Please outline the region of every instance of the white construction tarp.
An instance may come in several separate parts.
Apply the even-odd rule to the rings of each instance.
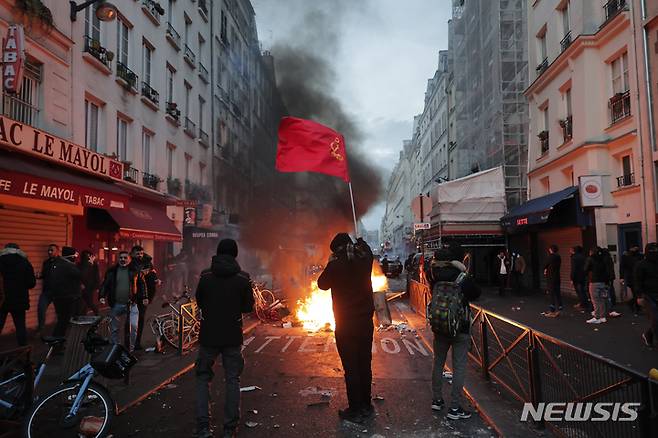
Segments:
[[[432,194],[433,206],[431,214],[431,220],[432,224],[444,223],[487,222],[499,223],[501,217],[506,214],[506,203],[503,168],[498,167],[483,171],[455,180],[439,184]]]

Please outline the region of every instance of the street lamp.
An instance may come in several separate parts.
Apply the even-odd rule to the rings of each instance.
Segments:
[[[117,15],[117,9],[115,5],[105,0],[89,0],[77,6],[76,1],[70,0],[70,17],[71,21],[76,21],[77,12],[81,11],[94,4],[98,4],[95,13],[96,17],[101,21],[113,21]]]

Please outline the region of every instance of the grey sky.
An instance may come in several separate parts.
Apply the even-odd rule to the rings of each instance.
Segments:
[[[382,171],[385,181],[396,162],[403,140],[411,137],[413,116],[422,111],[427,80],[434,75],[438,61],[438,51],[447,48],[447,22],[451,15],[450,0],[316,0],[251,0],[255,10],[259,37],[265,50],[280,40],[304,45],[303,41],[296,41],[296,36],[300,34],[298,26],[303,26],[303,18],[309,9],[320,9],[336,17],[336,21],[326,24],[339,28],[336,53],[329,53],[324,56],[334,59],[337,76],[334,95],[362,128],[365,135],[363,150]],[[382,203],[372,209],[363,219],[367,229],[378,229],[385,209]]]

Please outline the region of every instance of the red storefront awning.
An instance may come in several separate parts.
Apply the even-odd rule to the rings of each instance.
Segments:
[[[162,209],[150,204],[140,202],[132,199],[129,206],[126,210],[108,210],[112,218],[118,224],[120,236],[136,239],[152,239],[158,241],[182,241],[181,234],[166,214],[162,205]]]
[[[0,194],[68,204],[112,210],[127,208],[129,195],[111,182],[81,175],[75,172],[55,166],[32,162],[15,154],[0,153]]]

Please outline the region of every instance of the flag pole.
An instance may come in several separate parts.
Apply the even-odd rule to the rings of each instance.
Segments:
[[[355,209],[354,199],[351,181],[348,184],[349,188],[351,201],[353,216],[355,231],[355,237],[359,238],[358,233],[358,229],[356,216]]]

